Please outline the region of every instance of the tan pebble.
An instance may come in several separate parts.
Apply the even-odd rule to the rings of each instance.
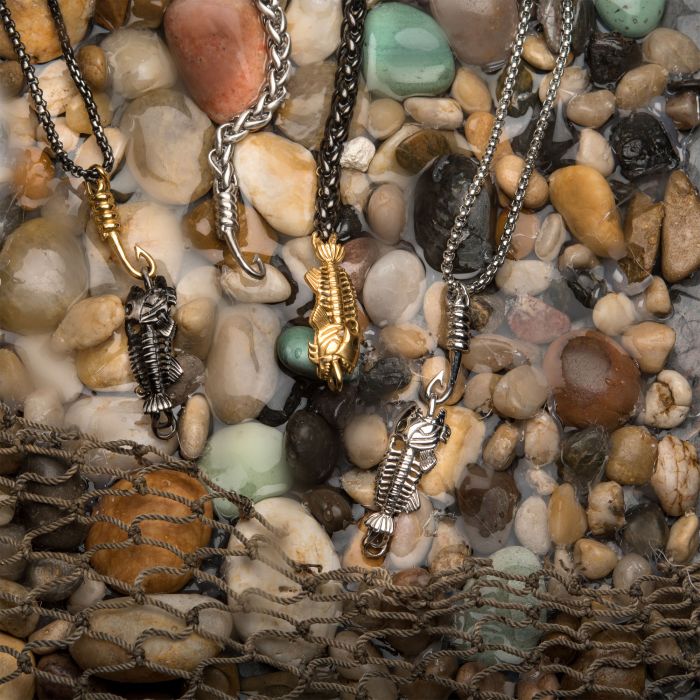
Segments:
[[[430,572],[434,575],[458,568],[465,563],[472,552],[471,546],[461,522],[448,516],[438,521],[430,551],[427,558],[427,562]]]
[[[32,382],[28,371],[19,356],[9,348],[0,348],[0,401],[7,403],[15,407],[19,407],[25,400],[27,396],[32,390]]]
[[[550,535],[553,542],[558,545],[571,545],[584,536],[587,528],[587,520],[585,511],[576,498],[572,484],[565,483],[560,485],[552,492],[548,506],[548,519]]]
[[[654,322],[644,322],[627,328],[622,338],[622,344],[638,363],[642,371],[649,374],[656,374],[662,370],[675,344],[676,334],[672,328],[666,325]]]
[[[447,333],[447,321],[445,309],[445,302],[446,296],[444,283],[440,281],[432,284],[427,290],[424,296],[423,303],[423,313],[426,324],[430,332],[437,340],[438,344],[442,347],[446,347]]]
[[[341,487],[353,500],[366,508],[370,508],[374,506],[374,502],[376,474],[376,470],[369,470],[357,468],[352,468],[342,475],[341,480]]]
[[[686,131],[695,128],[700,122],[700,96],[693,90],[686,90],[678,93],[667,98],[665,108],[667,114],[672,120],[674,124],[679,130]]]
[[[546,400],[549,393],[549,386],[543,373],[538,369],[529,365],[522,365],[511,370],[501,378],[494,390],[493,397],[493,406],[501,415],[516,419],[525,419],[533,417]]]
[[[516,455],[516,450],[520,440],[521,430],[513,423],[505,422],[498,426],[495,431],[485,444],[483,451],[483,459],[485,464],[496,471],[502,471],[508,468],[512,463]]]
[[[82,167],[87,168],[101,159],[101,153],[95,137],[91,134],[78,148],[75,157],[75,162]],[[122,131],[113,127],[105,128],[105,134],[112,148],[115,161],[115,169],[121,165],[125,154],[128,140]],[[79,180],[73,180],[74,185]]]
[[[195,394],[189,397],[181,413],[178,423],[179,450],[183,458],[194,460],[198,459],[202,454],[210,433],[212,420],[210,406],[205,396],[201,394]]]
[[[645,428],[641,426],[625,426],[611,433],[608,460],[605,467],[606,478],[623,485],[642,485],[647,483],[650,479],[656,463],[658,444],[656,438]]]
[[[418,123],[428,128],[453,130],[461,127],[464,121],[464,114],[460,105],[456,100],[449,98],[411,97],[404,102],[404,109]]]
[[[585,68],[577,66],[568,66],[564,71],[556,99],[556,103],[565,105],[574,97],[585,92],[589,85],[589,76],[588,72]],[[538,94],[541,102],[544,102],[552,77],[552,73],[548,73],[543,78],[540,84]]]
[[[5,60],[0,63],[0,94],[4,97],[15,97],[20,94],[24,83],[24,75],[20,65],[16,60]]]
[[[78,377],[83,384],[94,391],[110,389],[115,390],[134,381],[129,360],[127,336],[123,329],[119,329],[107,340],[96,346],[77,351],[75,360],[75,364]]]
[[[574,559],[578,571],[590,580],[598,580],[606,577],[612,572],[618,561],[618,556],[612,549],[601,543],[595,540],[589,539],[579,539],[574,546]]]
[[[448,359],[442,355],[436,355],[426,359],[423,363],[421,370],[421,382],[423,391],[426,391],[429,384],[440,372],[443,372],[445,377],[449,376],[450,370],[450,364]],[[446,405],[455,405],[461,400],[464,394],[466,383],[465,373],[460,368],[454,388],[450,397],[446,402]]]
[[[646,62],[660,64],[670,73],[676,73],[692,74],[700,69],[700,51],[693,39],[681,32],[661,26],[649,33],[645,38],[642,44],[643,57]]]
[[[482,158],[489,140],[494,125],[495,117],[489,112],[474,112],[470,115],[465,123],[464,130],[466,140],[471,150],[478,159]],[[502,135],[494,156],[493,163],[497,162],[502,156],[512,154],[513,152],[510,143],[504,135]]]
[[[380,240],[389,245],[395,245],[400,241],[406,225],[406,203],[401,189],[396,184],[388,183],[379,186],[370,196],[367,208],[367,219],[372,231]]]
[[[359,522],[341,558],[342,567],[352,567],[356,566],[370,569],[382,567],[384,563],[384,557],[376,558],[369,558],[364,555],[364,551],[362,543],[366,533],[366,529],[363,522]]]
[[[622,487],[616,481],[607,481],[596,484],[589,490],[588,505],[586,513],[590,532],[596,536],[612,535],[620,529],[625,523],[625,512],[624,493]]]
[[[398,355],[411,359],[419,359],[435,349],[435,340],[426,330],[417,325],[410,323],[403,323],[395,325],[388,326],[380,330],[379,338],[380,342],[390,355]]]
[[[124,324],[124,307],[120,298],[114,295],[104,295],[83,299],[72,306],[51,337],[51,348],[57,352],[69,352],[93,347],[111,338],[114,332]]]
[[[612,336],[619,335],[631,326],[636,321],[636,308],[628,296],[622,293],[609,293],[599,299],[593,309],[592,319],[596,328],[606,334]]]
[[[633,69],[624,74],[616,87],[615,97],[619,109],[632,111],[644,107],[655,97],[664,93],[667,84],[668,74],[666,70],[657,64],[649,63]]]
[[[559,682],[555,674],[550,673],[544,674],[537,672],[531,672],[519,680],[516,687],[516,697],[520,700],[555,700],[556,694],[560,687]],[[551,695],[544,691],[552,691]]]
[[[555,212],[546,216],[539,228],[535,242],[534,249],[535,253],[540,260],[550,262],[556,259],[563,244],[567,238],[567,234],[563,219],[560,214]]]
[[[53,121],[57,133],[63,145],[65,151],[69,153],[76,149],[80,141],[80,135],[69,128],[64,117],[56,117]],[[51,154],[52,152],[49,147],[48,138],[45,131],[41,125],[37,125],[36,134],[36,140],[45,146]]]
[[[28,421],[56,427],[63,427],[65,414],[61,398],[57,391],[52,388],[40,388],[27,395],[24,404],[24,418]]]
[[[482,415],[488,415],[493,409],[492,399],[494,390],[500,379],[500,375],[486,372],[475,375],[466,382],[464,392],[463,402],[466,407]]]
[[[522,58],[536,69],[544,71],[550,71],[554,69],[556,62],[556,57],[549,49],[543,34],[532,34],[526,36],[523,45],[523,49]]]
[[[78,133],[85,134],[92,134],[92,128],[90,119],[81,96],[77,95],[69,101],[66,110],[66,121],[68,126]],[[93,97],[103,127],[108,127],[111,123],[113,113],[109,96],[101,92],[94,92]]]
[[[53,191],[53,181],[55,174],[55,167],[46,149],[33,147],[25,149],[18,154],[12,177],[15,192],[19,203],[23,208],[32,210],[37,208],[49,198]]]
[[[529,358],[526,345],[518,343],[501,335],[482,333],[472,338],[469,349],[463,356],[462,360],[464,368],[476,372],[498,372],[506,369],[510,369],[521,364]]]
[[[91,87],[98,91],[104,90],[108,81],[107,60],[104,50],[100,46],[94,45],[84,45],[77,53],[76,57],[83,76],[86,81]]]
[[[655,381],[649,388],[645,397],[645,405],[643,417],[645,424],[651,427],[670,429],[678,426],[685,421],[689,413],[692,400],[692,390],[687,379],[674,370],[666,369],[659,373]]]
[[[420,127],[415,124],[404,124],[398,131],[381,143],[368,169],[368,174],[371,180],[376,183],[389,182],[394,182],[402,185],[407,182],[412,175],[398,163],[396,153],[399,145],[409,137],[421,131]]]
[[[616,166],[615,159],[610,144],[604,136],[594,129],[586,128],[581,131],[576,156],[576,163],[580,165],[586,165],[592,167],[606,177],[612,174]]]
[[[630,553],[620,558],[613,572],[613,584],[615,588],[623,590],[629,590],[639,578],[652,574],[651,565],[647,559],[636,553]],[[647,582],[641,585],[642,591],[649,595],[653,588],[653,583]]]
[[[342,169],[340,180],[340,190],[341,200],[344,204],[352,206],[363,211],[367,204],[370,196],[370,181],[367,175],[356,170]]]
[[[491,671],[483,674],[487,667],[483,664],[479,662],[468,662],[461,665],[454,680],[458,683],[469,684],[470,688],[477,689],[477,693],[492,694],[504,694],[509,683],[505,674],[498,671]],[[460,691],[456,693],[461,700],[469,700],[474,697],[472,693],[467,694]],[[473,681],[477,674],[481,674],[479,681]],[[429,697],[438,697],[437,693]],[[427,694],[421,697],[426,698]],[[418,700],[417,696],[414,700]]]
[[[667,285],[661,277],[654,276],[651,282],[644,292],[644,301],[646,310],[650,313],[658,317],[664,317],[671,313],[672,309],[672,305]]]
[[[44,655],[56,652],[57,648],[57,643],[65,640],[73,629],[73,621],[67,620],[55,619],[38,629],[29,636],[28,641],[33,644],[33,652],[38,655]]]
[[[455,98],[462,108],[467,114],[471,114],[475,112],[490,112],[493,103],[489,88],[483,80],[471,70],[462,67],[458,69],[451,91],[452,98]]]
[[[539,412],[524,424],[524,456],[537,466],[543,466],[554,462],[560,453],[560,429],[558,424],[550,414],[544,410]]]
[[[207,357],[212,342],[216,324],[216,303],[211,299],[201,296],[186,303],[177,309],[175,316],[177,327],[175,346],[184,351],[192,354],[203,360]]]
[[[664,194],[664,215],[661,246],[661,269],[664,280],[669,284],[681,281],[700,268],[700,248],[697,237],[697,222],[700,217],[700,194],[691,180],[681,169],[672,171],[668,179]]]
[[[680,516],[691,510],[695,511],[700,491],[700,467],[695,446],[672,435],[667,435],[659,442],[657,463],[650,482],[665,513],[671,516]]]
[[[520,156],[512,155],[506,155],[499,159],[494,166],[497,184],[510,199],[514,198],[525,162]],[[524,206],[530,209],[538,209],[544,206],[548,201],[549,196],[547,183],[544,177],[537,171],[533,171],[524,198]]]
[[[512,259],[519,260],[528,257],[533,250],[539,230],[539,220],[536,215],[526,212],[522,212],[518,218],[512,238],[508,253],[508,257]],[[503,234],[508,214],[508,210],[504,209],[499,216],[496,227],[495,238],[496,245],[499,245]]]
[[[375,139],[385,139],[391,136],[398,131],[405,121],[404,109],[400,103],[390,98],[382,98],[371,102],[369,109],[368,131]]]
[[[700,520],[695,513],[687,513],[676,521],[671,527],[669,537],[666,546],[666,554],[673,563],[678,564],[684,564],[690,561],[697,553],[700,542]]]
[[[348,457],[353,464],[362,469],[369,469],[379,464],[387,450],[389,439],[387,428],[383,419],[375,414],[369,415],[356,415],[346,427],[343,433],[343,440]]]
[[[596,90],[575,96],[567,105],[566,112],[568,119],[581,126],[597,129],[603,126],[613,115],[616,109],[616,96],[609,90]]]
[[[536,296],[545,291],[550,285],[556,274],[554,266],[550,263],[539,260],[514,260],[506,259],[497,273],[495,281],[498,288],[508,295],[517,296],[527,295]]]
[[[576,243],[566,247],[562,252],[558,261],[558,267],[560,271],[571,270],[590,270],[600,265],[600,261],[594,253],[586,246],[580,243]]]

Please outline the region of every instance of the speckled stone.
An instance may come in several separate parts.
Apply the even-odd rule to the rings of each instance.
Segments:
[[[316,367],[308,358],[308,344],[314,340],[314,332],[309,326],[291,326],[282,331],[277,340],[276,345],[277,358],[282,365],[293,374],[311,378],[316,378]]]
[[[636,0],[632,3],[628,0],[595,0],[595,7],[602,21],[611,29],[620,33],[624,36],[634,38],[643,37],[654,29],[661,20],[665,5],[665,0]]]

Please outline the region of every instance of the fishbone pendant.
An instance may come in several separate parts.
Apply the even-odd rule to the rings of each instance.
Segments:
[[[361,338],[357,314],[357,294],[346,271],[341,266],[345,251],[334,233],[325,242],[315,233],[312,240],[315,253],[321,264],[307,272],[304,279],[315,294],[315,304],[310,319],[310,325],[315,331],[314,342],[309,344],[309,358],[316,366],[317,376],[334,391],[341,391],[343,383],[343,377],[353,371],[359,359]]]

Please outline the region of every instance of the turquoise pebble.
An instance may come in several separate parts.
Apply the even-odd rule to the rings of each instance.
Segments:
[[[541,631],[529,625],[522,628],[510,626],[507,622],[493,619],[479,628],[485,646],[507,645],[521,650],[524,655],[537,644],[541,635]],[[494,569],[513,575],[528,576],[542,568],[538,557],[524,547],[512,546],[500,550],[491,556]],[[467,633],[471,632],[477,623],[487,616],[497,616],[518,624],[527,619],[527,614],[519,610],[493,606],[486,603],[468,610],[456,616],[456,626]],[[536,598],[529,594],[517,594],[484,585],[487,580],[497,580],[496,577],[484,577],[478,581],[471,580],[466,583],[464,589],[467,593],[477,582],[480,587],[480,597],[485,601],[492,601],[499,604],[509,604],[535,606],[538,602]],[[500,650],[488,649],[471,657],[469,661],[479,661],[488,665],[499,663],[520,663],[523,658]],[[508,581],[509,587],[522,590],[526,584],[515,581]],[[467,642],[456,640],[456,645],[464,649],[469,649]]]
[[[611,30],[616,31],[627,37],[636,38],[645,36],[658,26],[661,20],[665,6],[665,0],[595,0],[595,7],[601,19]]]
[[[314,338],[314,332],[309,326],[289,326],[278,337],[276,345],[276,351],[279,362],[293,374],[310,378],[316,378],[316,367],[310,360],[308,354],[308,347]]]
[[[199,462],[200,468],[212,481],[221,487],[247,497],[255,502],[268,498],[285,494],[291,486],[291,480],[286,462],[283,441],[283,434],[279,431],[256,421],[251,421],[220,429],[211,437]],[[238,509],[234,504],[224,498],[214,499],[214,506],[219,516],[226,518],[238,517]]]
[[[411,6],[394,2],[379,5],[370,11],[366,21],[363,60],[364,73],[368,89],[398,99],[422,95],[439,95],[447,91],[452,84],[455,74],[454,59],[446,35],[431,16]]]

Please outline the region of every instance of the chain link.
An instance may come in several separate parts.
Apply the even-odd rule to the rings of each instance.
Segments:
[[[459,247],[466,237],[468,221],[471,211],[489,173],[491,164],[500,140],[510,102],[514,92],[525,39],[534,2],[530,0],[523,0],[517,33],[512,46],[512,52],[507,68],[502,94],[497,107],[494,124],[486,149],[457,214],[443,256],[441,270],[448,289],[448,313],[457,313],[462,301],[470,295],[482,291],[489,285],[504,262],[508,253],[517,221],[523,205],[526,191],[539,153],[569,54],[573,29],[573,0],[562,0],[562,19],[560,48],[545,99],[538,116],[535,129],[525,159],[525,163],[509,211],[499,245],[493,259],[475,279],[463,281],[457,280],[453,272],[454,260]]]
[[[364,24],[367,12],[367,0],[343,0],[343,19],[334,92],[322,142],[320,148],[317,167],[318,187],[314,225],[316,231],[323,240],[327,240],[336,229],[340,198],[340,160],[348,135],[359,86],[359,80],[362,58],[362,47]]]
[[[57,132],[35,72],[5,0],[0,0],[0,17],[16,54],[25,78],[38,120],[46,134],[49,145],[55,157],[66,171],[77,177],[90,181],[99,181],[100,175],[96,168],[85,169],[79,166],[69,157]],[[52,16],[66,64],[72,79],[85,104],[93,132],[103,156],[102,168],[109,173],[114,165],[113,152],[104,132],[99,114],[90,88],[82,75],[71,45],[58,0],[46,0]]]

